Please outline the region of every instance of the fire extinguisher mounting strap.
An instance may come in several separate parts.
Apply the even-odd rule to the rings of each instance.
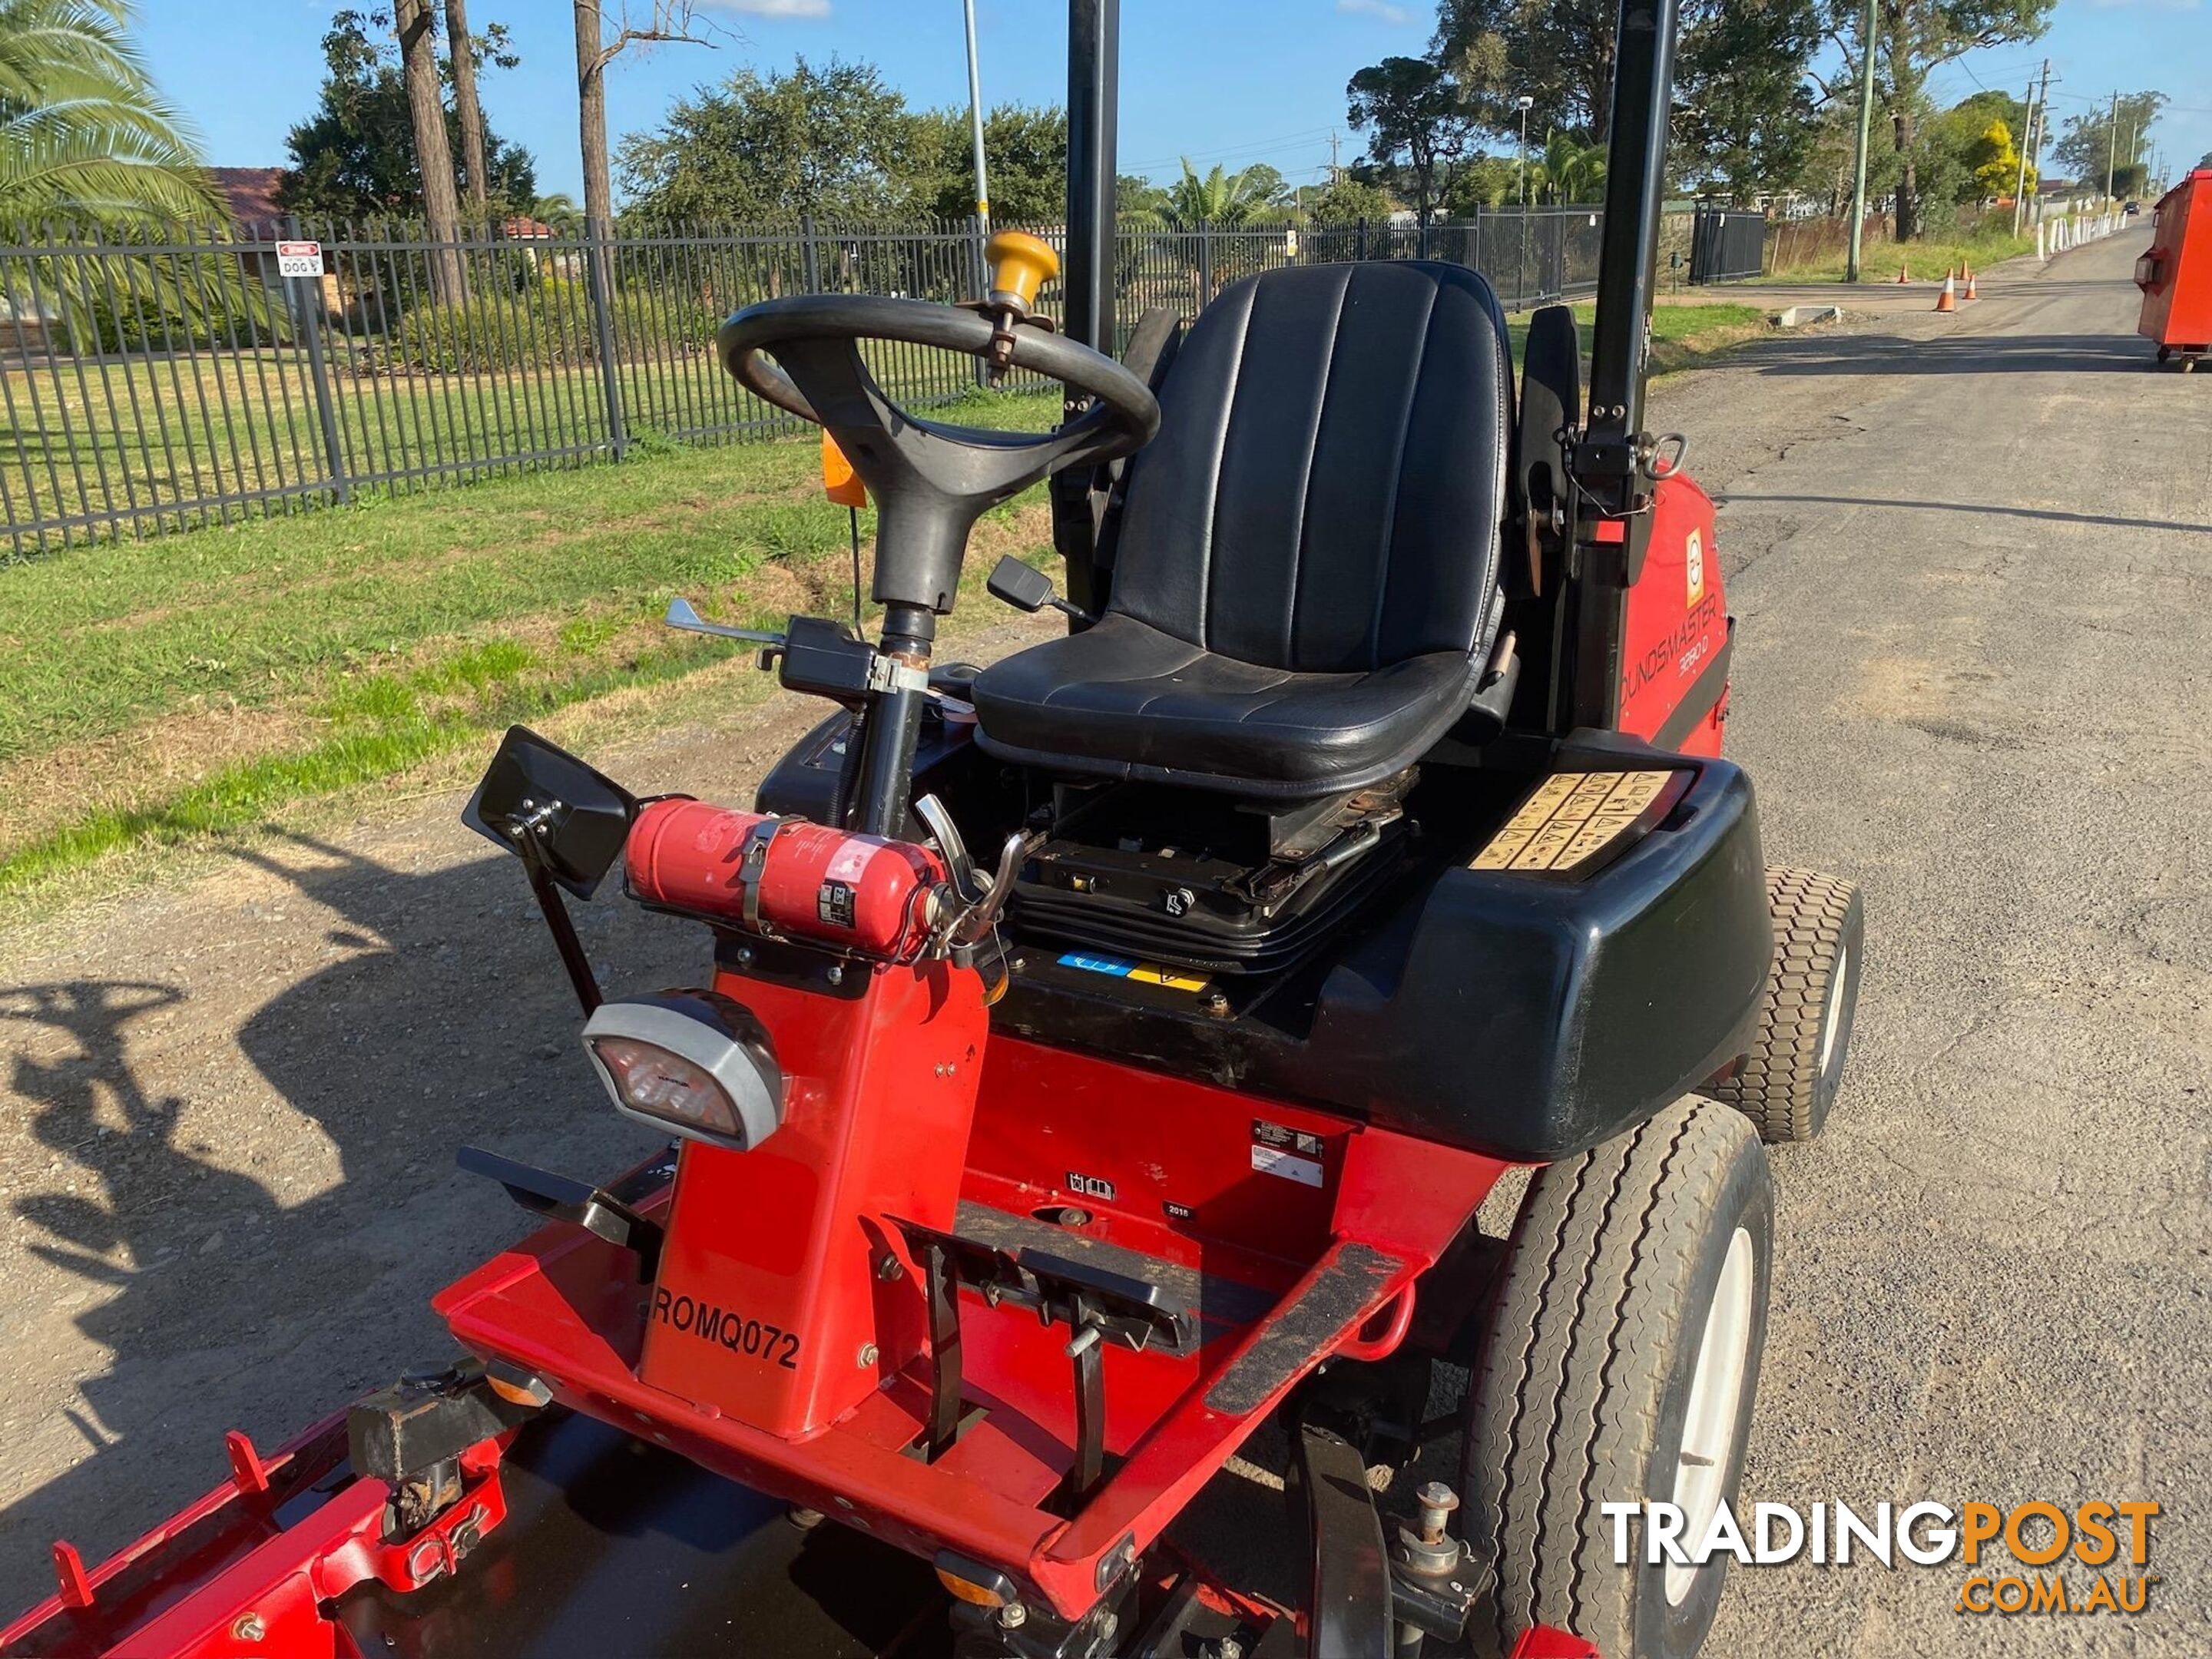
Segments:
[[[752,826],[746,833],[740,848],[738,874],[743,891],[742,913],[744,923],[750,931],[766,933],[773,932],[761,921],[761,898],[763,876],[769,851],[776,836],[793,820],[770,817]]]

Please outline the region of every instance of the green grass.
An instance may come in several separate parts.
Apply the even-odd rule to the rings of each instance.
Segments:
[[[811,441],[683,451],[626,465],[493,481],[475,488],[231,526],[161,541],[88,547],[0,570],[0,802],[7,775],[113,738],[158,753],[175,724],[210,710],[276,714],[296,738],[268,753],[214,754],[203,775],[180,787],[103,775],[106,798],[63,820],[26,829],[0,805],[0,892],[17,891],[127,846],[182,842],[249,826],[286,803],[377,781],[524,720],[617,690],[659,685],[729,657],[729,648],[654,625],[671,593],[684,592],[726,620],[774,624],[817,591],[842,595],[848,550],[847,513],[821,499]],[[947,413],[979,424],[1041,428],[1056,415],[1054,398],[977,398]],[[995,509],[1003,522],[1027,503]]]
[[[1654,373],[1665,373],[1692,366],[1712,352],[1764,330],[1768,313],[1759,307],[1738,303],[1662,303],[1654,306],[1651,332]],[[1573,305],[1585,363],[1590,349],[1595,307],[1588,301]],[[1516,362],[1522,356],[1528,327],[1527,317],[1509,319],[1509,334]]]
[[[107,736],[195,696],[265,705],[334,673],[367,672],[430,637],[465,634],[536,615],[564,612],[570,650],[580,650],[660,608],[676,590],[712,592],[742,607],[744,579],[767,563],[805,562],[845,550],[847,514],[819,497],[811,442],[682,451],[628,465],[535,474],[463,489],[246,524],[160,541],[86,547],[0,570],[0,764],[58,744]],[[1005,417],[1042,424],[1052,399],[1008,400]],[[82,672],[88,653],[98,656],[99,675]]]
[[[1983,234],[1898,244],[1881,237],[1863,245],[1862,262],[1863,282],[1893,282],[1900,264],[1908,266],[1914,281],[1939,280],[1946,270],[1966,266],[1978,270],[2034,250],[2033,237],[2011,237],[2008,224]],[[1837,251],[1770,271],[1771,279],[1787,281],[1843,281],[1847,254]]]
[[[725,620],[775,625],[796,605],[842,609],[848,534],[846,513],[820,498],[812,441],[701,449],[669,447],[625,465],[549,471],[139,543],[103,543],[0,568],[0,896],[31,891],[89,863],[131,848],[193,843],[251,827],[292,804],[372,784],[487,740],[502,727],[622,690],[662,686],[729,657],[729,648],[654,625],[672,593],[685,592]],[[1662,304],[1653,319],[1656,362],[1671,368],[1764,325],[1755,307]],[[8,810],[8,784],[59,763],[88,777],[85,795],[29,822]],[[976,397],[945,414],[973,422],[1040,429],[1057,415],[1053,396]],[[204,757],[197,775],[168,779],[153,762],[183,747]],[[232,743],[222,715],[274,716]],[[1576,307],[1587,348],[1592,307]],[[1516,356],[1528,324],[1511,325]],[[1002,523],[1028,504],[996,509]]]

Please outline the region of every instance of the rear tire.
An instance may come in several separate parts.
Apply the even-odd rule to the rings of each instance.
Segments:
[[[1698,1540],[1719,1503],[1733,1504],[1741,1476],[1765,1334],[1772,1231],[1772,1200],[1765,1153],[1741,1115],[1692,1097],[1595,1149],[1537,1172],[1513,1232],[1467,1406],[1463,1517],[1472,1553],[1495,1571],[1494,1604],[1477,1609],[1470,1636],[1475,1653],[1499,1659],[1534,1623],[1571,1631],[1610,1659],[1692,1659],[1716,1615],[1729,1557],[1687,1569],[1642,1564],[1641,1522],[1631,1525],[1632,1565],[1617,1566],[1605,1503],[1678,1502],[1688,1513],[1683,1538]]]
[[[1848,1054],[1863,955],[1863,903],[1856,884],[1815,872],[1773,866],[1767,873],[1776,951],[1752,1047],[1733,1076],[1708,1084],[1705,1094],[1742,1112],[1770,1145],[1811,1141],[1822,1132],[1838,1090]]]

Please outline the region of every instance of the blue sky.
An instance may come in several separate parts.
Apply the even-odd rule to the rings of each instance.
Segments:
[[[1382,55],[1422,50],[1433,27],[1433,0],[1124,0],[1122,170],[1171,177],[1182,154],[1203,166],[1268,161],[1296,184],[1325,177],[1334,127],[1348,162],[1360,149],[1344,123],[1344,83],[1352,71]],[[870,58],[919,106],[966,101],[960,0],[720,0],[703,12],[721,31],[716,50],[674,44],[622,59],[610,73],[610,124],[615,135],[654,124],[673,98],[743,65],[781,69],[798,56]],[[286,131],[312,108],[321,71],[319,40],[342,0],[143,0],[141,40],[165,91],[190,114],[216,165],[283,165]],[[1934,87],[1949,102],[1984,84],[2019,92],[2047,52],[2055,64],[2054,127],[2111,92],[2157,85],[2175,102],[2152,136],[2179,167],[2212,149],[2212,0],[2063,0],[2044,41],[1978,52],[1939,71]],[[472,22],[507,21],[524,64],[487,80],[483,96],[494,127],[535,152],[542,189],[579,193],[570,7],[562,0],[470,0]],[[1065,7],[1056,0],[978,0],[986,101],[1057,102],[1062,94]]]

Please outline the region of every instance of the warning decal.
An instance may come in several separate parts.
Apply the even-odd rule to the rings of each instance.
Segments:
[[[1068,952],[1057,958],[1061,966],[1190,993],[1202,992],[1209,988],[1210,981],[1177,968],[1092,953]]]
[[[1472,870],[1565,873],[1613,844],[1636,826],[1676,774],[1666,769],[1556,774],[1546,779],[1468,866]]]

